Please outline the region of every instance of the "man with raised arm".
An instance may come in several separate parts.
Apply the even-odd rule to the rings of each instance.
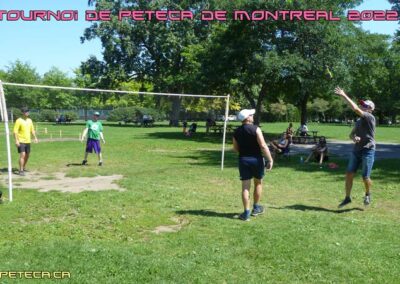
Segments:
[[[362,177],[365,188],[364,205],[369,205],[371,201],[371,195],[370,191],[372,182],[370,177],[374,161],[376,145],[375,140],[375,133],[376,123],[375,118],[372,113],[375,108],[375,104],[369,100],[359,100],[359,106],[351,100],[341,88],[337,87],[334,92],[344,99],[353,110],[359,117],[353,129],[350,134],[350,139],[352,139],[354,143],[354,147],[349,160],[347,169],[345,186],[346,192],[345,199],[339,204],[339,208],[351,203],[351,192],[353,184],[354,175],[359,167],[361,166],[362,170]]]

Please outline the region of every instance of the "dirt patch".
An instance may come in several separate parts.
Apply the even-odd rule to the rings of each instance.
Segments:
[[[14,188],[23,188],[36,189],[40,192],[44,192],[55,191],[73,193],[79,193],[85,191],[97,191],[112,190],[125,191],[115,183],[124,177],[121,175],[104,176],[86,177],[80,177],[76,178],[66,177],[64,173],[42,174],[43,173],[32,172],[34,173],[29,173],[24,177],[20,177],[14,178]]]
[[[151,232],[158,234],[163,233],[173,233],[177,232],[181,230],[183,226],[187,225],[189,222],[188,220],[181,217],[180,218],[176,217],[174,217],[170,219],[178,224],[174,225],[162,225],[155,228],[156,229]]]

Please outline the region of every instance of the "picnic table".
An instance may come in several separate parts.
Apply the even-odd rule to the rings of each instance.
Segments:
[[[215,133],[223,133],[224,125],[213,125],[215,126],[211,126],[210,129],[212,131]],[[227,132],[233,132],[237,127],[231,125],[227,125]]]
[[[292,142],[295,144],[307,144],[312,143],[316,144],[318,139],[319,139],[318,135],[318,131],[309,130],[307,133],[307,135],[301,136],[299,132],[297,131],[295,135],[292,138]]]

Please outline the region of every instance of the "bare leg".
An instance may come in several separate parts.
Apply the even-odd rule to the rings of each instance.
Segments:
[[[253,196],[254,200],[254,204],[259,204],[261,198],[262,192],[262,180],[258,179],[254,179],[254,186],[255,188]]]
[[[324,152],[320,153],[320,158],[319,165],[322,165],[324,157],[324,153],[322,153]]]
[[[351,192],[353,184],[354,175],[355,174],[351,172],[347,172],[346,175],[345,190],[346,188],[346,197],[350,197]]]
[[[308,164],[309,160],[313,154],[313,150],[309,155],[305,161],[306,164],[307,162]]]
[[[370,189],[372,184],[372,180],[369,178],[363,178],[363,180],[365,188],[365,195],[369,195],[370,193]]]
[[[27,163],[30,155],[29,153],[25,153],[23,166],[23,170],[25,170],[26,166]]]
[[[22,171],[23,171],[25,162],[25,157],[26,153],[25,152],[21,152],[20,154],[19,163],[19,170]]]
[[[250,210],[250,195],[249,197],[250,192],[251,180],[243,180],[242,183],[242,199],[243,205],[245,210]]]

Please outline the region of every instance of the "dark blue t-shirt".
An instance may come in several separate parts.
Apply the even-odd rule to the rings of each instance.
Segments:
[[[257,126],[250,124],[245,124],[236,129],[236,130],[233,136],[237,142],[239,147],[239,156],[242,157],[262,157],[262,152],[257,140],[257,135],[256,133],[258,126]]]

